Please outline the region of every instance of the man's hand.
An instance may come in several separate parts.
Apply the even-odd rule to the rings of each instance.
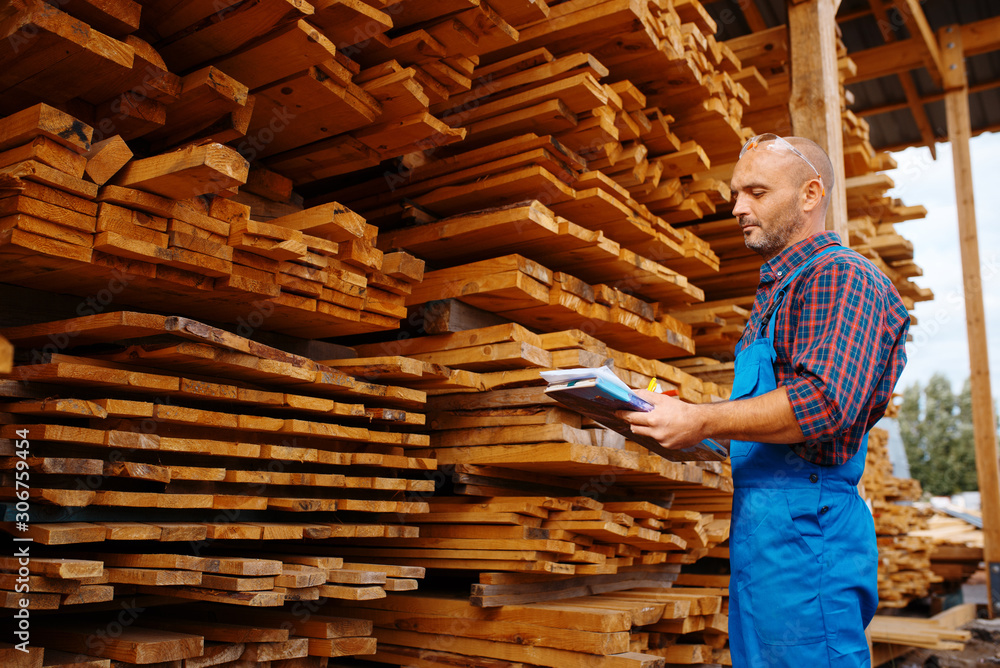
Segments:
[[[721,440],[734,439],[779,444],[801,443],[806,440],[796,418],[785,388],[781,387],[760,396],[746,399],[703,404],[688,404],[671,397],[642,390],[633,390],[637,396],[654,405],[654,410],[647,412],[618,411],[617,415],[631,425],[633,433],[650,436],[667,448],[689,447],[706,438]]]
[[[654,410],[647,412],[633,412],[619,411],[617,415],[630,424],[632,432],[638,435],[650,436],[666,448],[682,448],[694,445],[705,439],[705,420],[698,405],[688,404],[672,397],[643,390],[634,390],[634,395],[654,405]]]

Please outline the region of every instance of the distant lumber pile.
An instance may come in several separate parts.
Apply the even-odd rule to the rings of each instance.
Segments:
[[[912,504],[920,499],[921,491],[919,482],[912,479],[900,479],[892,475],[892,467],[888,453],[888,432],[877,427],[870,431],[865,473],[862,479],[862,486],[872,506],[879,551],[879,569],[878,576],[880,608],[904,608],[911,600],[927,596],[932,584],[941,581],[931,567],[932,540],[919,534],[927,527],[928,510]]]
[[[941,510],[936,510],[927,521],[925,529],[913,531],[913,535],[932,541],[934,547],[931,553],[931,569],[943,582],[934,585],[933,590],[946,593],[958,587],[982,568],[983,562],[984,536],[982,529],[970,523],[969,518],[975,518],[977,513],[967,510],[956,512],[957,517],[950,515]]]

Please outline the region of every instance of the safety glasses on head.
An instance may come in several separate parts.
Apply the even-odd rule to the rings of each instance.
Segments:
[[[768,145],[761,147],[769,150],[785,150],[789,151],[804,161],[815,173],[820,182],[822,190],[822,196],[825,196],[825,186],[822,176],[819,171],[807,157],[789,142],[783,138],[773,133],[764,133],[750,138],[744,145],[739,154],[740,160],[750,150],[756,149],[761,144],[766,143]]]

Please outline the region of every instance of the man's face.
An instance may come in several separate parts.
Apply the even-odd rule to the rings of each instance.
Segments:
[[[801,170],[793,153],[759,148],[747,152],[737,163],[731,183],[736,203],[733,210],[743,232],[746,246],[768,260],[795,242],[805,226],[806,220],[801,211]]]

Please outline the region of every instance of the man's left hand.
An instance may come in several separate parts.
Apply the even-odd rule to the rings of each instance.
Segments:
[[[654,409],[648,412],[635,412],[619,411],[617,415],[631,425],[631,431],[638,435],[650,436],[666,448],[680,448],[689,447],[698,443],[705,438],[703,420],[697,405],[685,403],[673,397],[644,390],[634,390],[635,395],[653,405]]]

